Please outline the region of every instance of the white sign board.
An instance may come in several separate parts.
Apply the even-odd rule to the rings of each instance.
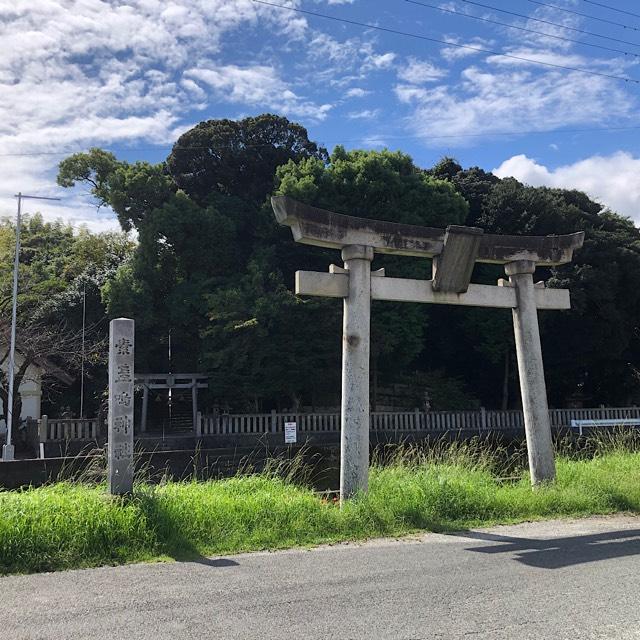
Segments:
[[[297,441],[297,426],[296,422],[284,422],[284,428],[285,444],[295,444]]]

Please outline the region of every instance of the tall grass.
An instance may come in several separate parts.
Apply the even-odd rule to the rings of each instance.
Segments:
[[[262,549],[270,549],[408,533],[419,530],[442,531],[544,518],[612,513],[618,511],[640,512],[640,449],[636,435],[594,440],[578,452],[567,443],[559,443],[558,482],[532,491],[526,468],[526,451],[475,441],[463,443],[438,443],[428,449],[399,447],[383,450],[371,468],[369,492],[347,503],[343,509],[308,487],[308,470],[299,460],[275,462],[258,475],[245,472],[227,480],[149,483],[137,482],[133,496],[128,499],[107,497],[104,486],[67,481],[39,488],[0,493],[0,573],[53,570],[165,558],[184,559]]]

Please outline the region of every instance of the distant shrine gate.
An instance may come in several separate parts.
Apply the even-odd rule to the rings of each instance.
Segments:
[[[342,500],[368,488],[369,454],[369,372],[371,300],[448,304],[512,309],[517,357],[531,479],[533,485],[556,478],[537,313],[538,309],[566,310],[570,308],[569,290],[547,289],[543,282],[533,283],[533,274],[537,266],[550,267],[571,262],[574,250],[582,246],[585,232],[556,236],[505,236],[484,234],[482,229],[451,225],[445,230],[348,216],[305,205],[284,195],[270,199],[277,221],[291,228],[295,242],[341,250],[344,267],[330,265],[329,273],[296,271],[296,294],[344,299],[342,355],[341,438],[340,492]],[[433,258],[432,280],[420,280],[386,277],[383,269],[371,272],[371,263],[375,253]],[[475,262],[503,264],[509,281],[499,280],[498,286],[470,284]]]

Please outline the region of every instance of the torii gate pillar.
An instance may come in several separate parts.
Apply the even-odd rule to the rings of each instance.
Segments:
[[[369,398],[370,328],[371,282],[371,264],[374,254],[372,246],[351,245],[342,248],[342,257],[345,269],[348,274],[348,293],[343,302],[342,370],[341,427],[341,460],[340,473],[341,499],[348,499],[360,490],[364,491],[368,489],[370,411]]]
[[[525,427],[531,482],[535,485],[555,479],[555,467],[542,355],[533,277],[536,266],[535,261],[521,260],[505,264],[505,272],[509,277],[509,284],[515,288],[517,304],[512,310],[520,385]]]

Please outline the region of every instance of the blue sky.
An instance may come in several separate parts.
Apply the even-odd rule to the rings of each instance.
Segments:
[[[117,227],[109,211],[96,212],[86,192],[59,190],[55,185],[55,165],[65,154],[101,145],[127,160],[161,161],[179,134],[201,120],[275,112],[306,125],[312,139],[331,147],[400,149],[411,154],[419,166],[429,167],[444,155],[453,155],[465,166],[475,165],[534,184],[581,188],[606,205],[640,221],[640,121],[638,103],[640,69],[640,6],[631,0],[543,0],[428,1],[384,0],[273,0],[277,4],[440,40],[433,42],[330,20],[246,0],[132,0],[119,2],[95,0],[0,0],[0,215],[14,215],[13,193],[20,191],[65,198],[58,205],[37,205],[48,218],[59,217],[97,230]],[[537,62],[590,71],[597,75],[542,65]]]

